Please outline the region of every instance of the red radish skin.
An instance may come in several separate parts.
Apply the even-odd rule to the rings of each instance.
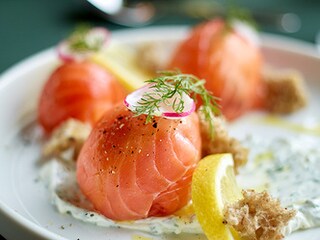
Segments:
[[[93,125],[103,114],[108,109],[124,99],[126,94],[125,90],[117,81],[114,77],[99,66],[90,62],[70,62],[62,65],[54,71],[45,84],[41,94],[38,109],[38,121],[45,130],[46,132],[50,132],[61,123],[69,118],[74,118]]]
[[[72,49],[71,48],[70,44],[70,39],[65,40],[59,43],[57,47],[57,52],[58,56],[62,61],[67,62],[78,61],[82,61],[88,58],[89,55],[102,49],[108,44],[111,35],[109,31],[105,28],[99,27],[95,27],[97,28],[93,28],[86,33],[83,40],[86,41],[89,46],[88,50],[83,49],[80,51],[76,51]],[[95,43],[94,49],[90,49],[90,45],[92,47],[93,42],[94,43]]]
[[[111,110],[107,111],[96,125],[81,151],[77,161],[77,178],[80,188],[84,194],[93,204],[96,210],[112,220],[132,220],[141,219],[153,216],[165,216],[173,213],[187,204],[190,199],[190,187],[192,174],[200,157],[201,143],[198,116],[194,113],[180,120],[172,120],[155,117],[153,122],[146,124],[146,115],[137,117],[122,104]]]
[[[173,95],[171,99],[166,99],[166,103],[160,103],[159,105],[159,109],[156,110],[159,111],[159,115],[156,116],[161,116],[170,119],[177,119],[179,118],[188,116],[194,112],[196,108],[196,105],[193,99],[185,93],[184,93],[180,96]],[[153,84],[148,84],[144,86],[127,95],[124,101],[125,106],[130,110],[135,112],[135,110],[137,106],[141,106],[141,99],[143,99],[145,94],[147,93],[152,95],[156,98],[159,97],[158,94],[154,88],[153,89]],[[184,103],[184,107],[182,111],[180,112],[175,112],[174,108],[173,107],[168,105],[169,101],[171,100],[171,105],[175,99],[181,97]],[[149,114],[146,111],[145,114]]]

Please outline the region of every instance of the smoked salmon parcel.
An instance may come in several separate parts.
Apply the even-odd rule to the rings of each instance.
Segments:
[[[77,161],[77,178],[79,186],[83,193],[90,201],[96,210],[112,220],[132,220],[141,219],[153,216],[163,216],[170,215],[184,206],[190,201],[191,182],[193,172],[201,156],[201,148],[200,123],[198,116],[195,112],[195,104],[190,95],[195,94],[205,102],[204,113],[208,120],[217,111],[214,99],[204,87],[204,82],[191,75],[167,72],[156,78],[147,81],[145,86],[129,94],[123,102],[108,110],[97,123],[82,148]]]
[[[47,132],[51,132],[56,127],[69,118],[74,118],[92,125],[99,119],[106,110],[124,98],[126,94],[124,89],[118,82],[115,77],[96,64],[86,61],[72,62],[64,63],[53,72],[45,84],[41,94],[38,109],[38,121]]]
[[[93,204],[96,210],[109,218],[117,220],[131,220],[140,219],[152,216],[163,216],[173,213],[185,205],[190,199],[190,187],[192,174],[200,158],[201,150],[201,142],[198,117],[194,112],[187,117],[175,120],[155,116],[151,122],[146,123],[146,114],[137,117],[122,104],[106,112],[96,125],[81,151],[77,161],[77,177],[80,188],[85,195]]]
[[[222,112],[225,117],[230,120],[234,119],[255,108],[260,107],[263,95],[263,84],[261,80],[261,74],[263,61],[261,51],[259,46],[257,33],[245,23],[234,21],[230,22],[220,19],[215,19],[196,26],[190,33],[186,39],[181,42],[177,50],[174,54],[167,69],[178,69],[182,72],[192,74],[207,81],[205,87],[217,97],[221,99],[220,103]]]

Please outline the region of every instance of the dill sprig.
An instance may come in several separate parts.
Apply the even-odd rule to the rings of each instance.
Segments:
[[[144,114],[147,114],[146,123],[152,121],[153,116],[160,116],[160,106],[163,104],[171,108],[177,113],[182,113],[185,107],[185,103],[183,99],[183,94],[186,94],[192,97],[195,102],[197,102],[199,96],[202,102],[201,110],[205,119],[209,123],[211,131],[213,130],[212,117],[220,113],[219,106],[217,103],[217,98],[204,87],[205,80],[201,80],[193,75],[189,74],[184,74],[174,71],[166,71],[164,72],[160,72],[160,76],[146,81],[146,83],[150,84],[152,91],[144,93],[139,101],[137,106],[135,106],[135,111],[136,116]]]
[[[69,42],[70,48],[72,51],[81,53],[86,52],[94,52],[99,51],[103,43],[103,40],[98,38],[91,38],[91,40],[88,36],[89,33],[92,28],[90,25],[86,24],[82,24],[78,26],[77,26],[75,30],[69,37],[67,40]]]
[[[257,24],[253,17],[251,13],[248,9],[242,8],[238,6],[233,1],[229,1],[226,8],[226,13],[224,17],[226,23],[226,27],[230,29],[232,29],[233,23],[235,21],[240,21],[245,23],[252,27],[252,28],[257,30],[258,28]]]

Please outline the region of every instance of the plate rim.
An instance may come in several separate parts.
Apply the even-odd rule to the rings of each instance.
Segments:
[[[320,55],[315,45],[309,42],[280,35],[268,33],[260,33],[262,45],[264,47],[293,53],[320,60]],[[176,26],[154,26],[137,29],[124,29],[111,31],[115,40],[123,38],[124,35],[134,36],[136,42],[139,39],[149,40],[158,39],[170,40],[177,39],[181,39],[181,35],[187,32],[190,28],[190,26]],[[0,74],[0,92],[4,90],[18,75],[23,75],[26,71],[30,71],[30,63],[37,63],[31,68],[37,68],[38,64],[44,59],[47,61],[53,61],[56,57],[54,53],[55,48],[54,46],[31,55],[17,62]],[[68,240],[66,238],[38,225],[20,214],[5,204],[0,198],[0,218],[1,215],[9,221],[17,223],[21,229],[39,238]],[[169,35],[169,39],[167,34],[159,34],[159,32],[174,33]],[[139,33],[143,33],[148,36],[138,37]]]
[[[49,239],[69,240],[68,239],[62,236],[48,230],[43,227],[40,226],[21,215],[13,209],[8,206],[0,199],[0,217],[7,218],[4,220],[6,220],[10,223],[14,223],[20,227],[20,231],[23,230],[25,235],[26,234],[27,234],[25,239],[34,239],[33,237]],[[11,234],[7,236],[3,235],[5,237],[11,236],[13,234]],[[15,236],[15,232],[13,235]],[[2,231],[1,234],[3,234]]]
[[[266,47],[289,52],[302,55],[306,55],[313,58],[320,60],[320,54],[315,44],[303,40],[281,35],[270,33],[262,32],[258,34],[261,38],[261,43],[262,47]],[[147,37],[145,35],[144,39],[172,39],[177,39],[181,38],[181,34],[186,33],[192,27],[183,25],[176,25],[172,26],[152,26],[143,28],[135,29],[125,29],[115,30],[111,31],[112,36],[117,40],[122,38],[123,36],[129,34],[134,37],[134,40],[136,41],[141,37],[136,37],[139,33],[143,33],[148,32]],[[6,78],[15,72],[16,68],[22,68],[30,62],[32,62],[46,54],[51,55],[55,50],[56,44],[44,50],[37,52],[18,61],[5,70],[0,74],[0,91],[3,86]],[[156,35],[159,31],[164,32],[171,33],[175,33],[168,35],[162,35],[155,37],[152,33]]]

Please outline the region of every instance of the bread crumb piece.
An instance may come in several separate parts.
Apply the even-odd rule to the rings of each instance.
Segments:
[[[167,41],[151,42],[144,42],[137,46],[137,50],[136,54],[137,58],[137,62],[140,66],[142,68],[150,73],[154,75],[158,71],[168,70],[167,69],[168,63],[177,46],[178,45],[176,41],[175,41],[165,40]]]
[[[54,130],[50,138],[44,146],[42,152],[44,157],[59,156],[65,151],[69,149],[74,149],[73,155],[73,159],[77,159],[76,158],[84,142],[90,134],[91,130],[91,126],[80,121],[73,119],[69,119],[56,128]]]
[[[242,190],[243,199],[231,205],[226,206],[224,213],[224,223],[233,227],[244,240],[274,240],[283,239],[284,237],[282,233],[283,228],[288,224],[289,220],[295,216],[295,210],[291,210],[281,207],[279,200],[273,198],[265,191],[261,193],[257,193],[253,190]]]
[[[202,142],[202,156],[213,154],[222,153],[231,153],[233,157],[235,170],[236,174],[238,172],[238,168],[246,164],[248,156],[248,149],[242,146],[240,142],[236,138],[230,137],[226,129],[225,124],[225,119],[221,116],[216,116],[212,117],[212,121],[214,130],[214,134],[210,132],[210,128],[208,122],[202,117],[201,110],[198,113],[200,120],[200,126]]]
[[[266,68],[263,73],[263,79],[265,83],[266,89],[266,108],[270,113],[286,114],[294,112],[304,107],[307,103],[307,95],[304,84],[304,80],[300,73],[294,70],[277,70]]]

